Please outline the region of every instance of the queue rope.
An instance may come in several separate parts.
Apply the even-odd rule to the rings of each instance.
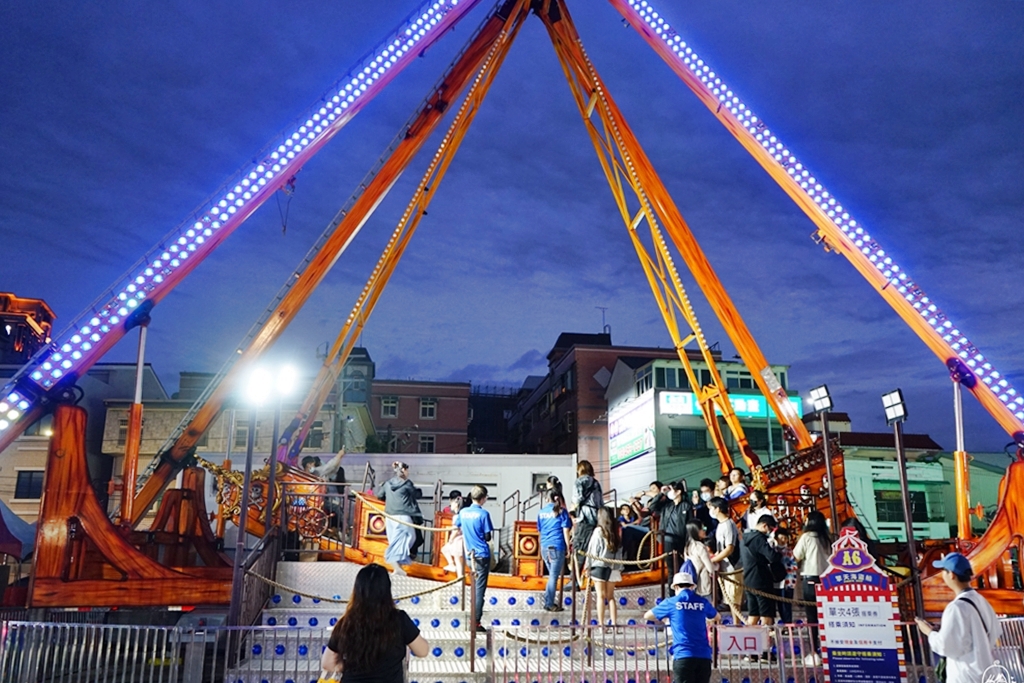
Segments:
[[[380,513],[386,518],[403,525],[426,532],[447,532],[452,531],[453,527],[430,527],[409,522],[407,522],[387,513],[373,502],[368,499],[358,492],[353,491],[354,495],[365,504],[375,511]]]
[[[748,592],[755,595],[772,599],[779,602],[783,602],[806,607],[812,607],[818,604],[815,602],[801,600],[794,598],[787,598],[773,593],[769,593],[752,588],[726,575],[719,573],[718,577],[723,580],[743,588],[745,592]],[[909,578],[893,585],[893,589],[899,589],[913,580]]]
[[[263,576],[251,570],[246,570],[247,574],[269,585],[284,591],[322,602],[337,604],[347,604],[350,599],[330,598],[305,592],[278,582]],[[460,577],[434,587],[394,598],[397,601],[418,597],[442,590],[464,580],[464,577]]]
[[[667,557],[671,554],[667,552],[649,559],[639,560],[621,560],[613,558],[609,558],[594,556],[584,552],[578,553],[584,557],[591,560],[604,562],[610,564],[614,564],[626,566],[633,566],[654,563]]]

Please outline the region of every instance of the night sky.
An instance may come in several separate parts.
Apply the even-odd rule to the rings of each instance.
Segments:
[[[250,2],[65,2],[13,0],[0,7],[0,185],[0,290],[48,300],[63,328],[143,253],[186,217],[417,7],[415,0]],[[1016,327],[1024,302],[1021,274],[1024,263],[1024,2],[681,2],[654,0],[659,10],[1019,389],[1024,391],[1024,340]],[[535,17],[526,25],[363,337],[381,377],[517,385],[529,374],[545,374],[545,356],[561,331],[601,332],[603,306],[616,345],[671,345],[542,25]],[[825,381],[858,430],[883,431],[880,393],[901,386],[909,403],[908,432],[927,432],[947,449],[953,449],[952,394],[944,366],[841,257],[826,253],[810,239],[814,226],[606,1],[569,0],[586,48],[770,361],[791,365],[791,387],[804,391]],[[273,198],[154,310],[148,355],[169,391],[177,390],[177,371],[216,371],[491,7],[485,1],[383,92],[299,174],[294,196]],[[334,338],[427,163],[429,143],[273,351],[314,373],[316,347]],[[965,401],[969,450],[1002,450],[1006,434],[969,398]],[[709,340],[721,342],[726,359],[736,353],[695,286],[689,288]],[[131,334],[105,359],[132,360],[137,337]]]

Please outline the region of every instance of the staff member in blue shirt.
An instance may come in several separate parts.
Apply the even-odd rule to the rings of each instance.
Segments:
[[[473,502],[468,508],[461,509],[452,524],[462,530],[467,555],[472,557],[473,578],[475,587],[475,601],[474,606],[476,629],[481,632],[486,630],[481,623],[484,601],[490,569],[490,549],[489,544],[493,530],[492,522],[489,514],[482,506],[489,496],[486,487],[478,485],[471,488],[470,497]]]
[[[712,671],[712,649],[708,638],[707,621],[719,621],[718,613],[709,601],[694,591],[694,577],[687,572],[678,572],[673,578],[672,587],[675,591],[675,596],[664,600],[654,608],[645,613],[644,618],[648,620],[669,620],[673,641],[670,651],[673,658],[673,683],[709,683]]]
[[[549,577],[545,592],[545,600],[544,609],[549,612],[562,611],[563,607],[556,602],[555,596],[558,580],[561,576],[565,564],[570,530],[572,526],[571,520],[565,506],[565,502],[559,490],[553,488],[546,491],[546,498],[549,503],[538,511],[537,523],[543,560],[549,573]]]

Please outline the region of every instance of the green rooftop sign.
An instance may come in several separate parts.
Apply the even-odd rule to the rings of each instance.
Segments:
[[[701,414],[699,405],[695,395],[691,392],[663,391],[659,395],[659,413],[665,415],[688,415],[697,416]],[[769,416],[769,412],[766,399],[761,395],[730,395],[729,399],[735,413],[740,418],[765,418]],[[803,416],[802,401],[796,397],[787,398],[799,416]],[[775,414],[772,409],[770,416],[774,418]]]

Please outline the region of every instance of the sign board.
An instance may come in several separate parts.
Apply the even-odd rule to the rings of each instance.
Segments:
[[[843,528],[841,537],[832,545],[833,551],[829,561],[830,567],[816,586],[816,597],[826,683],[859,683],[865,681],[876,683],[899,683],[907,680],[900,628],[897,596],[887,577],[876,565],[865,544],[852,528]]]
[[[757,656],[768,650],[768,629],[764,627],[752,627],[718,626],[717,630],[718,652],[723,655],[748,655]]]
[[[659,399],[659,413],[665,415],[682,415],[701,416],[701,409],[695,395],[691,392],[681,391],[662,391],[658,393]],[[766,399],[761,395],[734,395],[730,394],[729,399],[735,413],[740,418],[758,418],[775,417],[775,411],[769,409]],[[799,398],[789,397],[789,401],[798,415],[803,414],[802,403]],[[716,407],[716,414],[720,414]]]
[[[609,414],[608,430],[609,438],[610,466],[614,467],[650,452],[654,452],[656,447],[655,436],[655,420],[653,392],[647,392],[636,400],[622,404]]]

